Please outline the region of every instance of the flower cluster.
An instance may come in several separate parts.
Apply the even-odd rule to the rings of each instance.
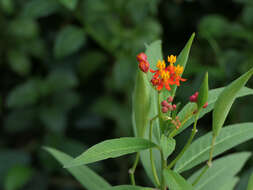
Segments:
[[[174,126],[175,124],[176,129],[178,129],[181,125],[181,121],[180,123],[179,118],[180,117],[176,116],[175,119],[174,118],[171,122]]]
[[[167,67],[166,64],[164,60],[158,60],[157,65],[156,63],[157,70],[150,69],[150,72],[154,74],[153,75],[151,81],[152,85],[159,91],[163,89],[164,86],[169,92],[171,89],[170,85],[175,85],[180,86],[180,81],[186,81],[186,79],[180,77],[183,72],[183,66],[177,65],[176,67],[174,64],[176,61],[176,56],[170,55],[172,56],[168,56],[168,63],[170,63]],[[145,53],[139,53],[141,54],[137,55],[137,59],[139,63],[139,67],[144,73],[148,72],[149,68],[149,64],[147,60],[147,57]]]
[[[173,104],[171,104],[173,100],[173,97],[170,96],[168,99],[161,102],[162,110],[163,113],[167,113],[168,111],[172,111],[176,110],[177,107],[176,104],[171,105]]]

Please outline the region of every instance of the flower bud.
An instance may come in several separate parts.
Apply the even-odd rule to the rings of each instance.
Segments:
[[[171,96],[170,95],[167,99],[167,100],[169,103],[173,102],[173,97]]]
[[[206,108],[208,106],[208,102],[206,102],[203,106],[203,108]]]
[[[168,108],[164,106],[163,108],[162,106],[162,111],[163,113],[167,113],[168,112]]]
[[[147,73],[149,69],[149,65],[150,66],[148,62],[149,61],[141,61],[140,63],[139,61],[139,66],[140,70],[144,72],[145,73]]]
[[[165,100],[161,102],[161,105],[165,107],[168,107],[169,103]]]
[[[170,104],[166,107],[171,111],[173,110],[173,106]]]
[[[146,54],[142,52],[141,54],[140,52],[137,56],[137,61],[140,62],[146,62],[147,60],[147,55]]]
[[[176,110],[177,107],[176,104],[173,104],[172,108],[173,106],[173,110]]]

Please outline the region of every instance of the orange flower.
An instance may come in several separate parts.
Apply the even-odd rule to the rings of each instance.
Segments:
[[[159,69],[155,70],[150,69],[150,72],[154,73],[153,78],[152,76],[151,82],[156,88],[159,91],[163,89],[164,86],[169,92],[171,89],[170,85],[174,85],[180,86],[180,81],[186,81],[186,79],[181,78],[181,75],[183,71],[183,67],[179,65],[175,66],[174,65],[175,61],[176,63],[176,56],[170,55],[172,56],[168,56],[168,61],[170,64],[170,65],[166,67],[165,61],[158,60],[156,67]]]

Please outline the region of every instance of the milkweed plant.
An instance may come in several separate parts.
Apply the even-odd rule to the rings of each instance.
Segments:
[[[195,34],[192,35],[184,47],[178,57],[171,55],[164,60],[162,54],[161,41],[156,41],[146,46],[146,52],[137,54],[137,62],[136,67],[138,70],[132,100],[132,119],[133,123],[134,137],[125,137],[108,140],[99,143],[91,147],[76,158],[73,158],[64,153],[49,147],[44,148],[51,154],[88,190],[150,190],[154,189],[167,190],[232,190],[239,179],[236,175],[250,157],[252,153],[246,152],[235,153],[214,159],[214,158],[229,149],[241,143],[253,138],[253,122],[235,124],[227,126],[223,126],[230,109],[236,98],[253,94],[253,90],[244,86],[251,77],[253,73],[253,68],[232,82],[227,86],[210,90],[208,83],[208,72],[206,72],[199,90],[192,95],[189,95],[189,101],[182,107],[179,103],[175,101],[176,91],[181,84],[187,85],[187,79],[182,76],[187,62],[190,50]],[[132,185],[123,185],[113,186],[86,166],[88,164],[110,158],[122,156],[131,153],[135,153],[136,157],[132,166],[129,170],[129,179]],[[212,110],[212,131],[194,140],[195,135],[198,130],[198,120]],[[154,187],[144,187],[135,180],[135,175],[136,167],[140,162]],[[174,152],[177,143],[175,137],[187,128],[191,128],[191,134],[185,141],[185,145],[173,159],[168,159]],[[183,172],[201,164],[201,167],[188,178],[181,176]],[[253,177],[251,177],[248,186],[248,190],[253,190]]]

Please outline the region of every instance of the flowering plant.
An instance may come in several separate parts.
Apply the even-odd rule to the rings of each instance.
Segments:
[[[218,189],[216,190],[232,189],[238,180],[235,176],[247,160],[251,154],[250,152],[235,153],[230,155],[213,160],[214,157],[239,144],[253,138],[253,123],[241,123],[223,127],[225,121],[229,111],[235,99],[242,96],[253,94],[253,90],[244,86],[253,74],[253,68],[227,86],[222,88],[209,90],[208,79],[208,73],[206,73],[199,90],[189,97],[189,102],[180,110],[180,103],[175,103],[175,98],[177,87],[184,83],[187,84],[187,80],[181,77],[186,66],[191,46],[195,35],[193,34],[181,52],[178,57],[171,55],[167,58],[168,63],[164,62],[161,50],[161,41],[156,41],[146,46],[146,52],[137,55],[138,67],[137,75],[133,97],[133,127],[135,137],[125,137],[104,141],[93,146],[76,158],[72,158],[64,153],[54,149],[46,147],[46,150],[50,153],[69,170],[84,187],[90,190],[150,190],[154,188],[144,187],[136,185],[135,174],[136,168],[139,162],[141,162],[149,178],[156,189],[164,190],[168,189],[173,190],[191,190],[195,189],[199,190]],[[131,185],[124,185],[112,186],[86,166],[86,164],[106,159],[124,155],[136,152],[136,158],[133,165],[129,170]],[[197,133],[197,125],[199,118],[213,110],[212,131],[194,141],[195,134]],[[184,146],[173,159],[168,158],[173,154],[176,147],[175,135],[176,136],[183,131],[193,123],[192,131]],[[196,171],[188,178],[183,177],[181,173],[203,163],[206,159],[207,162],[200,169]]]

